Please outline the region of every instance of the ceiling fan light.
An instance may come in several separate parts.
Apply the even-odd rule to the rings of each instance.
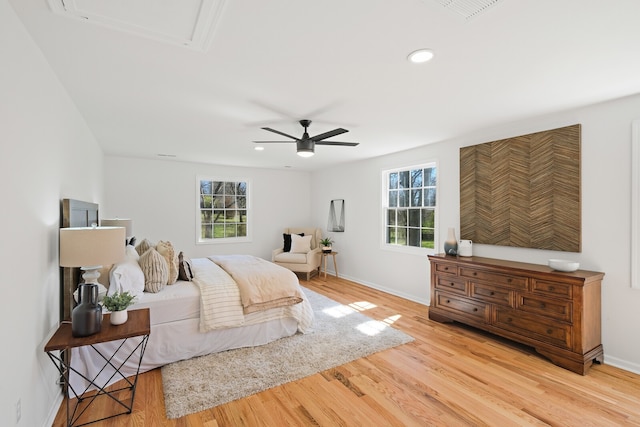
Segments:
[[[314,151],[309,149],[299,149],[298,148],[297,153],[300,157],[306,158],[310,157],[314,155]]]
[[[408,55],[408,60],[413,63],[423,63],[427,62],[433,58],[434,54],[430,49],[421,49],[414,51]]]

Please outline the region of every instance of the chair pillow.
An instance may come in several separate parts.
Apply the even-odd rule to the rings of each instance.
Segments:
[[[291,241],[291,248],[290,253],[308,253],[311,249],[310,244],[311,246],[311,241],[312,235],[304,236],[294,235],[291,236],[292,243]]]
[[[283,233],[283,238],[284,242],[283,251],[286,252],[290,252],[291,248],[291,234],[289,234]],[[304,236],[304,233],[300,233],[299,236]]]

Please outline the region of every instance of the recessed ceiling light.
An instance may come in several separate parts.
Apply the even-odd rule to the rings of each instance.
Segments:
[[[423,63],[427,62],[433,58],[434,54],[432,50],[428,49],[420,49],[415,51],[414,51],[408,55],[408,60],[413,63]]]
[[[254,150],[259,151],[263,151],[264,149],[265,148],[261,146],[258,146],[254,147]]]

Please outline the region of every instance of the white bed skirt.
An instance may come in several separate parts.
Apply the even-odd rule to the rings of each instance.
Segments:
[[[140,368],[140,374],[170,363],[231,349],[263,345],[281,338],[296,334],[299,322],[293,318],[283,318],[247,326],[212,331],[205,333],[193,332],[198,331],[199,319],[187,319],[175,322],[152,325],[148,343]],[[115,370],[110,366],[100,372],[104,365],[104,360],[96,355],[96,351],[90,345],[72,349],[71,362],[72,368],[88,378],[96,378],[95,382],[105,387],[122,379],[119,375],[114,376]],[[129,338],[112,361],[113,366],[121,366],[120,371],[124,377],[134,376],[138,368],[139,350],[128,360],[123,361],[141,341],[141,337]],[[70,388],[69,393],[71,397],[95,388],[75,372],[70,372]],[[109,358],[123,341],[119,340],[95,345],[105,357]]]

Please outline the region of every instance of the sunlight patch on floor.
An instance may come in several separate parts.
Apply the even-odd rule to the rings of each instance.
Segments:
[[[378,306],[374,304],[366,301],[358,301],[360,302],[356,302],[349,304],[350,307],[358,311],[362,311],[372,309],[377,307]]]
[[[324,313],[334,318],[340,318],[354,313],[357,311],[345,305],[335,305],[337,306],[330,307],[323,310],[323,314]]]
[[[372,336],[376,335],[392,325],[396,321],[402,316],[400,315],[395,315],[386,318],[382,321],[378,321],[374,320],[368,321],[357,326],[357,329],[361,332],[367,335]]]

